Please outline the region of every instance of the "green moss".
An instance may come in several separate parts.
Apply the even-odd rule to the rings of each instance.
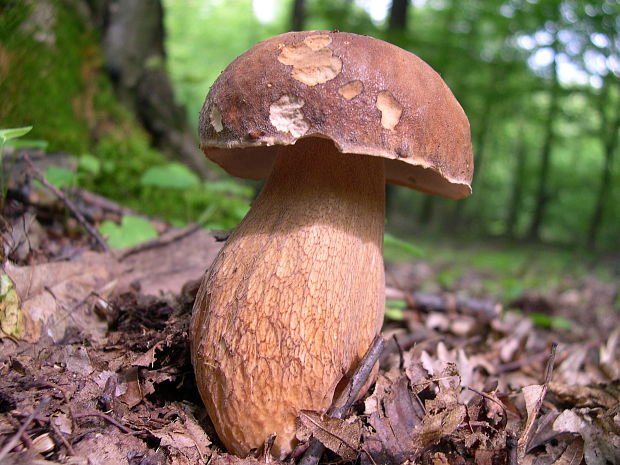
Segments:
[[[51,150],[68,150],[78,152],[85,150],[89,144],[89,123],[93,123],[90,93],[93,84],[87,81],[87,67],[93,63],[95,44],[90,34],[85,30],[81,21],[60,2],[42,2],[37,5],[36,11],[24,2],[14,2],[4,7],[0,21],[0,62],[3,78],[0,84],[0,93],[6,103],[0,106],[0,119],[2,126],[13,127],[23,125],[33,125],[32,138],[49,140]]]

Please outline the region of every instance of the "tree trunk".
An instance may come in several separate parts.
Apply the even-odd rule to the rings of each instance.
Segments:
[[[388,34],[391,38],[392,41],[396,41],[396,35],[406,32],[408,26],[407,15],[409,3],[409,0],[393,0],[390,10],[388,25]],[[396,205],[396,191],[397,187],[389,183],[386,187],[386,217],[388,221],[392,218]]]
[[[209,173],[204,157],[189,125],[184,108],[176,104],[172,87],[165,66],[166,57],[164,47],[163,7],[160,0],[88,0],[92,18],[101,35],[107,70],[114,84],[115,90],[119,98],[137,117],[146,130],[151,134],[155,146],[172,158],[179,160],[189,165],[202,177],[207,177]]]
[[[409,0],[392,0],[389,17],[389,29],[392,30],[405,31],[407,28],[407,15],[409,3]]]
[[[555,121],[558,114],[560,86],[557,70],[557,39],[554,42],[554,57],[551,69],[552,74],[551,79],[551,86],[549,94],[550,99],[544,129],[544,139],[541,151],[540,173],[538,181],[538,186],[536,191],[534,212],[531,221],[528,235],[530,239],[540,239],[540,230],[551,195],[549,186],[550,180],[551,155],[555,137]]]
[[[482,169],[491,122],[491,115],[497,96],[491,94],[487,96],[484,101],[482,113],[482,119],[478,123],[476,130],[473,136],[473,143],[475,168],[472,180],[472,186],[477,186],[477,181],[480,177]],[[465,205],[465,198],[455,202],[453,214],[446,216],[446,227],[455,227],[461,223]],[[492,73],[492,81],[496,74]],[[479,214],[478,217],[480,218],[483,216]]]
[[[514,239],[517,235],[515,230],[517,226],[518,216],[521,209],[523,196],[523,185],[525,178],[526,158],[527,152],[525,138],[524,124],[522,120],[517,137],[515,152],[515,159],[514,174],[512,182],[511,194],[509,202],[508,212],[506,224],[507,237]]]
[[[605,108],[609,103],[607,98],[609,95],[608,88],[603,90],[600,100],[599,109],[599,113],[601,120],[601,124],[600,131],[604,154],[604,161],[602,170],[600,174],[600,181],[598,193],[589,226],[587,241],[589,246],[594,246],[601,225],[603,221],[605,206],[612,186],[611,177],[614,160],[618,144],[618,135],[620,131],[620,112],[616,112],[616,114],[612,121],[607,118]],[[620,91],[620,81],[617,81],[618,85]]]
[[[301,31],[304,29],[305,19],[305,0],[294,0],[293,3],[291,21],[291,31]]]

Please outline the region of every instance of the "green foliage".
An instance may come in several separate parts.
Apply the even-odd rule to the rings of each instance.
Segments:
[[[398,238],[389,233],[384,233],[384,253],[386,257],[392,257],[395,259],[402,258],[402,253],[411,257],[420,257],[424,255],[421,249],[420,249],[411,243]]]
[[[239,0],[234,2],[169,0],[163,0],[166,9],[165,24],[167,33],[168,67],[180,101],[186,106],[190,120],[196,124],[200,109],[210,86],[224,68],[236,57],[258,42],[284,31],[287,19],[286,12],[282,4],[277,5],[276,20],[270,24],[262,24],[252,13],[252,0]]]
[[[72,187],[76,185],[79,178],[79,174],[65,168],[60,167],[51,165],[45,170],[45,177],[48,182],[56,187],[60,189],[64,187]]]
[[[3,206],[7,190],[6,183],[4,177],[4,148],[7,142],[21,137],[31,131],[32,126],[27,126],[25,127],[0,129],[0,206]]]
[[[560,317],[536,312],[534,312],[528,315],[536,326],[557,330],[563,330],[570,331],[572,328],[572,321],[564,317]]]
[[[14,128],[0,129],[0,150],[6,142],[6,141],[20,137],[26,134],[32,130],[32,126],[25,126],[27,127]]]
[[[598,246],[615,248],[620,237],[620,148],[605,162],[620,99],[617,40],[619,7],[613,2],[584,3],[562,0],[540,2],[491,0],[465,3],[454,0],[409,2],[408,29],[401,31],[390,30],[386,22],[374,21],[366,9],[371,3],[346,0],[306,0],[306,28],[338,29],[381,37],[414,52],[438,70],[463,106],[471,122],[476,168],[474,195],[463,201],[436,199],[401,188],[396,189],[397,214],[389,216],[407,235],[414,229],[490,236],[526,237],[536,205],[542,202],[535,191],[540,174],[541,148],[545,146],[547,117],[553,80],[553,62],[543,61],[545,52],[556,51],[560,76],[559,110],[553,122],[547,204],[540,232],[541,240],[563,245],[584,243],[589,235],[604,173],[609,173],[611,186],[603,200],[603,217],[596,237]],[[81,154],[74,182],[147,213],[163,215],[178,225],[197,218],[206,224],[231,228],[247,209],[251,195],[245,185],[227,180],[228,187],[198,183],[181,173],[158,180],[170,167],[116,99],[102,69],[103,61],[95,35],[71,3],[47,1],[37,2],[10,2],[0,8],[0,96],[0,120],[3,126],[19,126],[36,122],[33,139],[49,142],[49,149]],[[275,18],[263,23],[252,14],[253,0],[235,2],[164,0],[168,66],[179,102],[184,103],[194,123],[210,84],[230,61],[260,40],[285,31],[290,23],[292,0],[275,1]],[[399,257],[406,248],[393,244],[386,243],[387,257]],[[37,21],[34,9],[52,10],[50,21]],[[517,294],[518,284],[484,284],[510,288]],[[509,269],[509,264],[497,262],[491,266]],[[523,258],[515,257],[521,271]],[[429,221],[418,226],[418,218]],[[14,145],[33,142],[21,140]]]
[[[101,174],[102,164],[100,160],[94,156],[90,154],[84,154],[79,157],[78,164],[78,169],[84,172],[86,172],[94,176]]]
[[[88,147],[89,131],[87,115],[92,113],[92,97],[98,82],[87,82],[87,69],[98,67],[101,59],[96,53],[96,44],[93,37],[89,36],[80,17],[70,8],[59,2],[50,2],[38,7],[51,12],[54,20],[44,21],[32,16],[33,2],[9,2],[0,15],[0,42],[2,46],[0,65],[3,75],[0,81],[0,95],[7,96],[0,107],[0,120],[11,125],[20,125],[36,121],[32,135],[36,138],[49,141],[51,150],[63,150],[80,153]]]
[[[178,163],[171,163],[166,165],[151,167],[141,176],[140,183],[144,186],[153,186],[161,188],[184,190],[197,186],[201,180],[186,166]]]
[[[385,308],[385,318],[390,320],[397,321],[404,321],[404,315],[403,310],[407,308],[408,304],[404,300],[400,299],[401,300],[387,300]]]
[[[142,218],[134,216],[124,216],[120,225],[110,221],[103,221],[99,228],[99,232],[107,238],[107,243],[111,248],[116,249],[130,247],[157,237],[157,232],[150,222]]]

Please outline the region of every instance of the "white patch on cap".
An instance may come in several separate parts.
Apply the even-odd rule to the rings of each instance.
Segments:
[[[223,130],[222,118],[221,113],[217,105],[213,104],[212,103],[209,114],[211,124],[215,130],[215,131],[219,133]]]
[[[338,93],[347,100],[351,100],[360,94],[363,90],[363,83],[359,80],[354,80],[344,85],[338,89]]]
[[[327,47],[332,41],[328,34],[307,36],[301,43],[284,46],[279,54],[278,59],[282,64],[292,66],[291,76],[295,79],[309,86],[313,86],[324,83],[334,78],[341,72],[342,66],[342,61],[336,56],[334,56],[332,50]]]
[[[402,106],[394,97],[390,91],[380,91],[377,97],[376,104],[377,109],[381,112],[381,125],[386,129],[393,131],[398,123],[399,123],[402,112]]]
[[[277,101],[270,105],[270,122],[278,131],[290,133],[293,137],[298,138],[304,135],[310,129],[310,124],[305,118],[301,109],[306,102],[301,98],[296,96],[284,95]]]

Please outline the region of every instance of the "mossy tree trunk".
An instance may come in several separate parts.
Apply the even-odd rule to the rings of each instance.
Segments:
[[[85,0],[89,7],[94,24],[100,33],[102,49],[106,60],[106,69],[113,83],[117,96],[124,105],[131,109],[143,126],[151,135],[156,146],[168,155],[189,165],[203,177],[207,177],[208,172],[204,157],[190,128],[184,108],[176,104],[171,83],[166,70],[166,56],[164,45],[163,7],[160,0],[136,0],[132,1],[104,0]]]
[[[172,87],[166,71],[164,44],[163,11],[160,0],[113,1],[109,0],[71,0],[60,2],[49,0],[0,2],[0,95],[6,97],[0,106],[0,124],[5,127],[34,125],[30,137],[48,141],[50,151],[60,150],[77,154],[95,151],[103,140],[115,134],[114,140],[125,140],[142,127],[149,135],[153,145],[169,157],[190,165],[195,172],[205,178],[209,173],[193,130],[189,126],[185,110],[175,103]]]

